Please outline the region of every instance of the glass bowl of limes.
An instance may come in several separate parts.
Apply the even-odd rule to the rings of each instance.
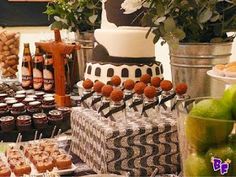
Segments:
[[[181,157],[182,167],[184,177],[219,176],[236,176],[236,85],[226,90],[222,98],[211,98],[207,97],[201,98],[190,99],[180,103],[177,107],[177,111],[178,133]]]

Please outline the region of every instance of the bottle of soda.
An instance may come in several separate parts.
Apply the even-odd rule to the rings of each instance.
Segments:
[[[32,58],[30,50],[29,43],[25,43],[24,46],[23,56],[22,63],[22,87],[25,89],[31,89],[33,85],[32,82]]]
[[[52,54],[46,54],[45,60],[44,62],[43,75],[43,79],[44,91],[46,92],[50,92],[48,93],[54,92],[54,74],[53,61]]]
[[[33,66],[33,88],[37,91],[42,90],[43,88],[43,65],[44,59],[39,47],[36,47],[35,56],[34,55]]]

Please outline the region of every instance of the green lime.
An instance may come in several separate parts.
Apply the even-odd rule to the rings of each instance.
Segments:
[[[235,153],[231,147],[229,146],[231,145],[221,145],[219,146],[218,146],[210,148],[206,154],[206,159],[209,164],[211,164],[212,157],[213,158],[219,158],[223,163],[229,160],[230,161],[231,161],[229,169],[229,172],[225,175],[228,176],[232,176],[233,174],[234,168],[236,168],[235,165],[236,165],[234,161],[235,161],[234,157]],[[217,175],[220,175],[220,171],[218,171],[213,174]]]
[[[230,106],[232,106],[233,98],[233,97],[236,92],[236,85],[233,85],[229,87],[229,88],[224,91],[224,96],[223,94],[222,100],[223,102]]]
[[[219,144],[226,141],[233,128],[233,122],[228,121],[226,120],[231,120],[232,118],[231,112],[229,108],[219,100],[215,99],[207,99],[201,101],[194,106],[190,112],[188,117],[185,123],[186,132],[186,136],[188,141],[192,146],[196,148],[197,151],[204,151],[209,150],[207,149],[213,145],[218,144]]]
[[[208,176],[208,177],[212,176],[213,172],[213,169],[208,165],[206,160],[204,156],[198,154],[192,153],[194,154],[189,155],[187,159],[185,160],[183,164],[184,168],[184,175],[187,177],[195,177]]]

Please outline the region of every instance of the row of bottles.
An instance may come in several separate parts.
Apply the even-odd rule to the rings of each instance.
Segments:
[[[39,90],[43,90],[46,92],[54,92],[54,74],[53,63],[53,59],[51,54],[46,54],[45,59],[43,56],[42,52],[41,52],[39,47],[36,47],[36,49],[35,54],[33,58],[32,57],[29,45],[29,43],[25,43],[24,46],[23,56],[22,63],[22,87],[25,89],[32,89],[32,88],[38,91]]]

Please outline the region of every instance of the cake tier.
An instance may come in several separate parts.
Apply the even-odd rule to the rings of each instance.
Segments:
[[[134,12],[129,14],[125,14],[123,9],[122,8],[122,2],[123,4],[124,0],[103,0],[103,4],[102,21],[101,27],[104,28],[115,28],[121,26],[141,26],[141,20],[143,16],[143,14],[144,8],[136,9],[138,10]]]
[[[121,64],[101,63],[87,63],[85,74],[85,79],[89,79],[93,81],[93,82],[97,80],[101,81],[104,83],[109,83],[111,79],[112,76],[117,75],[121,77],[122,82],[123,82],[128,79],[131,79],[135,81],[135,82],[140,80],[140,78],[142,75],[147,73],[152,76],[158,76],[162,78],[163,76],[163,68],[161,63],[155,61],[155,62],[147,64]]]
[[[100,61],[102,60],[100,59],[106,60],[106,57],[110,56],[114,57],[145,58],[154,58],[155,56],[155,46],[153,42],[154,35],[151,33],[146,39],[146,35],[148,31],[148,28],[138,27],[119,27],[121,28],[111,29],[99,29],[95,31],[95,39],[97,44],[95,44],[94,56],[93,60]],[[134,62],[136,62],[135,59]]]

